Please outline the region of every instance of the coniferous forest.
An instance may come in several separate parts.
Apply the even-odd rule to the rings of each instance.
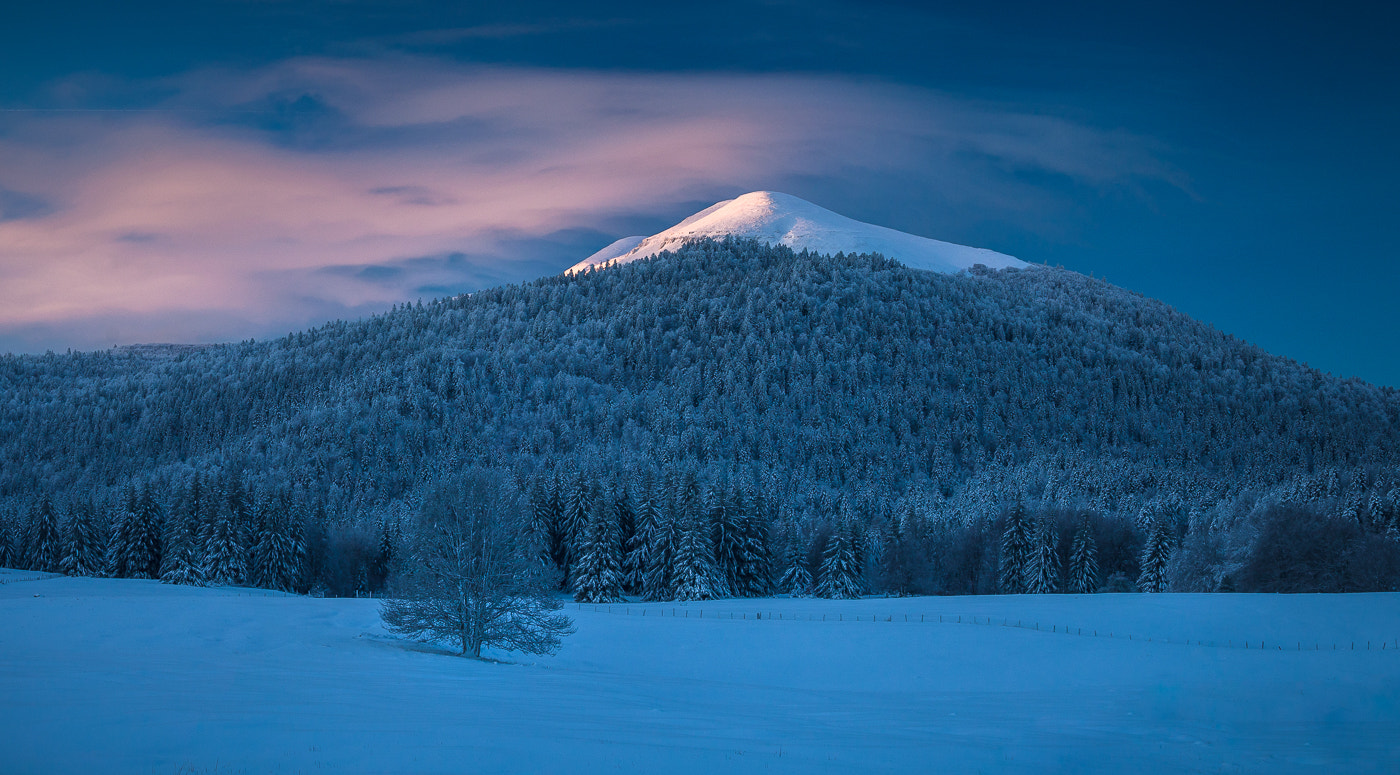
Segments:
[[[1352,591],[1400,589],[1400,393],[1355,380],[1338,380],[1198,323],[1163,304],[1077,273],[1047,268],[942,274],[911,270],[879,256],[820,256],[731,239],[606,270],[496,288],[264,341],[210,346],[138,346],[97,352],[0,357],[0,566],[200,584],[237,584],[337,596],[379,593],[405,561],[404,531],[436,483],[468,467],[498,470],[525,494],[538,558],[578,600],[691,599],[783,593],[826,596],[1129,591]]]

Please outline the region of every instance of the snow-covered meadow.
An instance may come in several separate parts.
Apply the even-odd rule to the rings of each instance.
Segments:
[[[1126,595],[826,600],[739,600],[675,605],[569,606],[578,629],[557,656],[477,662],[385,635],[374,600],[314,599],[249,590],[175,587],[147,581],[68,578],[0,570],[0,773],[624,772],[1358,772],[1400,772],[1400,595]]]

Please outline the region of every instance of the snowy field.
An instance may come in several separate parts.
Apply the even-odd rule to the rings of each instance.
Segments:
[[[0,570],[0,773],[361,773],[1084,772],[1365,773],[1400,771],[1400,594],[1332,596],[1134,595],[750,601],[570,608],[578,630],[557,656],[480,663],[387,636],[378,622],[377,601],[298,598],[252,590],[179,588],[143,581],[62,578]]]

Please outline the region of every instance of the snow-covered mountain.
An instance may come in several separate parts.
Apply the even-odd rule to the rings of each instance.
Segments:
[[[730,235],[824,254],[879,253],[913,268],[942,272],[957,272],[981,263],[991,268],[1024,268],[1029,264],[1005,254],[926,238],[850,219],[793,196],[776,192],[758,191],[718,203],[683,220],[679,224],[649,237],[636,236],[620,239],[568,269],[570,274],[593,267],[605,268],[677,249],[692,240]]]

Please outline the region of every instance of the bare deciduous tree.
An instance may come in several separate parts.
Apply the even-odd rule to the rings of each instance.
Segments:
[[[573,630],[570,619],[558,611],[562,604],[554,594],[556,581],[551,570],[539,561],[540,551],[530,545],[526,504],[519,491],[504,477],[494,471],[475,469],[437,485],[425,499],[409,542],[409,552],[395,575],[392,597],[382,605],[381,616],[389,630],[415,638],[460,643],[461,654],[480,658],[483,645],[532,654],[553,653]]]

